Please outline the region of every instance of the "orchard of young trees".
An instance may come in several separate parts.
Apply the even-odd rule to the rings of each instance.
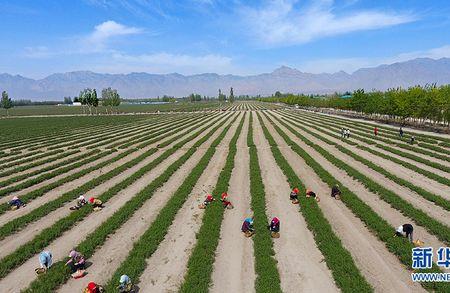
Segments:
[[[429,85],[425,86],[416,86],[405,89],[400,88],[390,89],[384,92],[380,91],[366,92],[361,89],[354,91],[350,98],[342,98],[336,94],[326,97],[317,97],[305,95],[281,94],[271,97],[261,99],[265,101],[280,102],[292,105],[297,104],[304,107],[332,108],[355,111],[368,115],[384,115],[397,122],[401,122],[407,120],[411,120],[418,124],[431,123],[441,123],[449,127],[450,119],[450,85],[437,86],[435,85]]]

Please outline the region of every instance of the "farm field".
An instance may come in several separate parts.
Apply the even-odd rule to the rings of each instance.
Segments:
[[[126,273],[141,292],[394,292],[450,292],[450,282],[416,283],[410,279],[413,272],[449,272],[435,263],[430,270],[412,270],[411,245],[405,238],[394,237],[395,228],[409,222],[414,226],[414,239],[419,239],[435,250],[450,246],[450,136],[407,130],[402,140],[394,127],[379,125],[379,134],[375,137],[372,123],[288,108],[270,103],[240,101],[231,104],[208,103],[201,106],[159,108],[159,114],[52,117],[16,117],[0,119],[0,292],[81,292],[91,280],[103,285],[107,292],[116,292],[120,276]],[[86,276],[74,280],[65,264],[72,249],[79,251],[87,260]],[[77,210],[71,210],[80,195],[99,198],[104,204],[103,210],[94,211],[89,203]],[[39,253],[45,250],[52,252],[53,264],[45,274],[36,275]],[[242,221],[253,215],[256,235],[246,238],[241,231]],[[280,238],[271,238],[267,225],[274,216],[281,222]],[[10,210],[8,203],[16,195],[27,205],[16,210]],[[220,200],[222,192],[228,193],[233,209],[224,209]],[[295,186],[299,189],[299,205],[292,204],[288,196]],[[331,197],[331,187],[338,183],[342,193],[340,201]],[[204,209],[198,208],[208,194],[212,194],[215,200]],[[319,202],[305,195],[308,188],[320,197]],[[349,138],[341,138],[342,127],[352,130]],[[46,115],[45,111],[16,113],[18,115]],[[408,143],[411,134],[417,139],[413,146]]]

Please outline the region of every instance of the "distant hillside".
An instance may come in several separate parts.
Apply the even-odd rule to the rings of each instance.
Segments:
[[[443,84],[450,83],[450,58],[444,58],[437,60],[426,58],[420,58],[413,60],[375,67],[360,69],[351,74],[342,71],[331,74],[326,73],[318,74],[305,73],[295,69],[284,66],[277,69],[270,73],[249,76],[221,75],[209,73],[187,76],[175,73],[167,74],[132,73],[128,74],[101,74],[88,71],[81,71],[53,74],[43,79],[35,80],[18,75],[0,74],[0,90],[7,90],[13,99],[29,99],[38,100],[61,99],[65,96],[76,96],[81,89],[88,87],[95,88],[100,92],[102,88],[109,86],[118,89],[122,96],[128,98],[140,98],[167,95],[180,97],[188,95],[193,92],[216,97],[219,87],[226,93],[231,86],[235,89],[235,94],[262,95],[270,95],[276,91],[298,93],[331,93],[337,91],[341,92],[361,88],[368,90],[376,89],[383,90],[392,87],[407,87],[413,85],[431,83]]]

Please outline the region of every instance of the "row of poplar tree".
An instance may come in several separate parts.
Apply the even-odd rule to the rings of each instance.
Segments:
[[[297,104],[304,107],[310,107],[331,108],[354,111],[372,116],[386,116],[391,119],[401,121],[406,119],[414,122],[418,124],[429,123],[441,123],[448,126],[450,125],[450,85],[444,85],[440,86],[432,85],[414,86],[407,89],[399,88],[390,89],[386,91],[378,91],[366,92],[362,89],[356,90],[352,93],[343,97],[337,94],[325,97],[321,96],[284,94],[277,92],[273,97],[263,98],[263,100],[287,103],[292,105]]]

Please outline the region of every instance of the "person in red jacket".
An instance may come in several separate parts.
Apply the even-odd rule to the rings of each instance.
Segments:
[[[223,194],[222,192],[221,199],[222,203],[224,208],[232,209],[233,207],[233,206],[229,200],[228,199],[228,195],[225,191]]]
[[[374,131],[374,135],[377,136],[378,134],[378,129],[375,125]]]
[[[86,293],[100,293],[104,292],[104,288],[103,287],[99,285],[94,282],[90,282],[86,288],[85,288],[83,292]]]
[[[215,200],[211,194],[208,194],[205,199],[203,203],[199,205],[200,210],[201,209],[205,209],[209,204]]]
[[[297,204],[299,203],[298,198],[299,189],[296,187],[294,188],[293,189],[290,194],[290,199],[293,204]]]

